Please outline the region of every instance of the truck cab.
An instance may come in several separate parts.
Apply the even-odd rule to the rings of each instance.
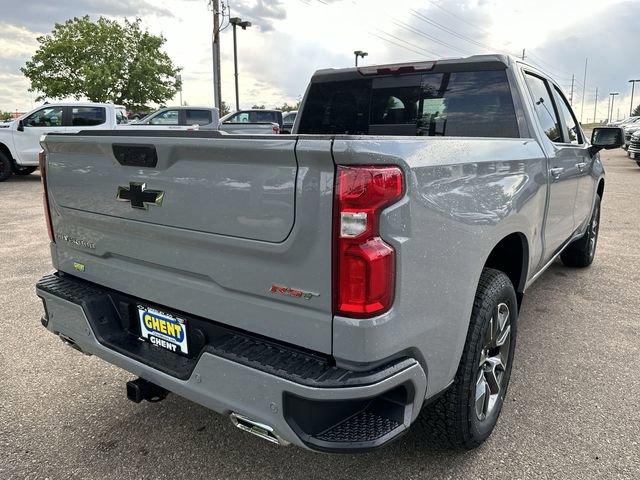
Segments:
[[[0,181],[6,180],[12,173],[23,175],[32,173],[38,167],[38,154],[42,149],[39,142],[41,137],[49,133],[76,133],[82,130],[110,130],[128,123],[125,107],[107,103],[78,102],[74,103],[56,103],[42,105],[12,122],[0,126]]]

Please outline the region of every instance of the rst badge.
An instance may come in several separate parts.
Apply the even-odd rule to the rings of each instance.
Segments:
[[[270,287],[269,291],[272,293],[277,294],[289,296],[296,298],[301,298],[306,300],[310,300],[311,298],[320,296],[319,294],[283,286],[275,285],[275,284]]]

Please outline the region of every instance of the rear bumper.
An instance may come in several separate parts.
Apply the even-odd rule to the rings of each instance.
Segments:
[[[299,446],[321,451],[340,452],[369,450],[384,445],[405,432],[419,413],[426,391],[426,374],[415,359],[406,358],[368,372],[353,372],[333,366],[330,359],[220,326],[208,330],[199,354],[190,360],[142,342],[126,328],[127,296],[72,277],[47,276],[39,282],[36,289],[45,306],[45,315],[42,321],[48,330],[73,344],[84,353],[95,355],[140,377],[224,415],[235,413],[272,428],[278,438]],[[129,304],[138,303],[138,299],[129,299]]]

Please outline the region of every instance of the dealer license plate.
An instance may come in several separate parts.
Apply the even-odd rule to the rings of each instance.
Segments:
[[[147,340],[154,345],[176,353],[188,354],[188,344],[186,324],[186,320],[175,316],[146,306],[138,305],[138,311],[142,338]]]

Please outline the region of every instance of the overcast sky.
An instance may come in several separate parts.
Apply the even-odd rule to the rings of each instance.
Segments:
[[[310,76],[319,68],[352,66],[353,51],[358,49],[370,52],[364,63],[374,64],[461,56],[491,52],[521,54],[524,47],[527,60],[549,72],[569,93],[572,73],[576,75],[574,107],[580,118],[586,56],[588,61],[583,120],[593,120],[595,89],[599,86],[598,119],[606,118],[608,92],[620,92],[613,114],[628,115],[630,103],[630,78],[640,79],[640,0],[422,0],[229,0],[231,14],[251,21],[255,26],[238,33],[241,107],[249,107],[255,103],[272,106],[295,102],[303,95]],[[28,92],[29,83],[18,70],[37,48],[36,36],[51,31],[54,23],[75,16],[106,16],[117,19],[140,17],[148,29],[167,38],[166,49],[176,64],[183,68],[183,99],[191,105],[208,105],[212,103],[211,68],[211,46],[212,14],[207,0],[80,0],[0,0],[0,110],[28,110],[37,105],[34,101],[36,94]],[[231,27],[222,32],[222,96],[229,105],[234,105],[233,61]],[[640,103],[640,83],[638,87],[635,104]]]

